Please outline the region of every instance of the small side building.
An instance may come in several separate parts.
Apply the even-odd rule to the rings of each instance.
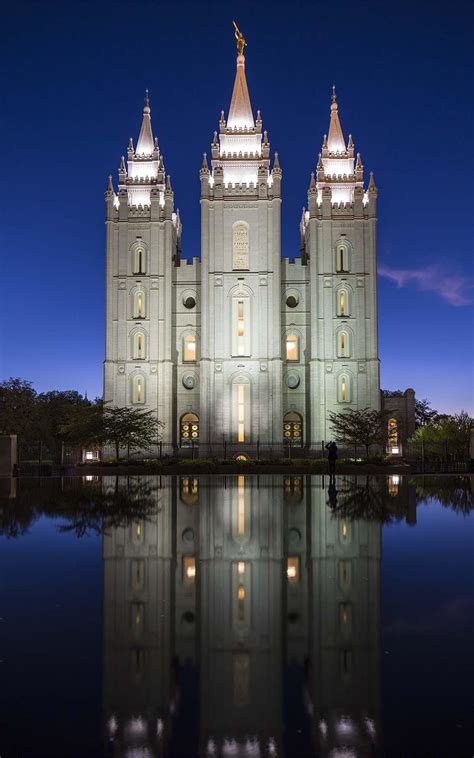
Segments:
[[[405,392],[393,394],[381,390],[381,406],[382,410],[391,411],[388,420],[388,429],[387,452],[390,455],[400,457],[404,455],[407,441],[415,431],[415,392],[412,388],[408,388]]]

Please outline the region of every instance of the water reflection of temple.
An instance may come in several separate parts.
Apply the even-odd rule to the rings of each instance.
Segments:
[[[157,506],[152,518],[113,530],[104,536],[104,730],[110,756],[196,756],[221,758],[294,755],[284,698],[289,669],[299,672],[292,709],[298,708],[306,725],[305,754],[329,756],[367,756],[380,738],[380,524],[335,516],[328,504],[332,496],[321,478],[299,477],[186,477],[155,480]],[[344,483],[338,480],[336,500],[343,495]]]

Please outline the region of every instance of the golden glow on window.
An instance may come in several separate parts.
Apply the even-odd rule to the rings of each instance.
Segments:
[[[349,530],[348,524],[346,520],[344,519],[341,523],[341,534],[343,539],[345,540],[348,538]]]
[[[284,416],[283,425],[283,436],[285,440],[291,441],[295,441],[301,444],[302,438],[302,417],[297,412],[289,412]]]
[[[194,556],[185,556],[183,560],[184,562],[184,577],[186,582],[191,584],[195,582],[196,572],[196,561]]]
[[[238,349],[238,355],[245,355],[245,345],[244,322],[244,303],[242,299],[237,302],[237,327]]]
[[[143,377],[137,376],[133,378],[133,403],[144,403],[144,381]]]
[[[288,361],[299,361],[298,336],[294,335],[288,335],[286,343],[286,356]]]
[[[239,474],[238,479],[238,488],[237,486],[238,494],[238,535],[241,536],[245,535],[245,476]]]
[[[143,359],[145,356],[145,351],[144,347],[145,343],[145,339],[143,334],[140,333],[135,335],[135,340],[134,359]]]
[[[344,376],[341,381],[341,400],[346,402],[347,398],[347,384],[346,379]]]
[[[339,293],[339,303],[338,314],[342,316],[347,315],[347,296],[345,291],[343,290],[342,289]]]
[[[196,338],[192,335],[187,335],[184,339],[183,360],[186,362],[196,362]]]
[[[350,612],[351,614],[350,604],[346,603],[340,603],[340,622],[342,627],[348,627],[350,623]]]
[[[287,564],[287,578],[289,583],[293,584],[298,582],[299,578],[299,557],[288,557]]]
[[[134,590],[138,590],[142,589],[144,582],[144,569],[142,560],[133,560],[131,566],[132,586]]]
[[[137,521],[135,524],[135,534],[138,540],[141,537],[142,531],[140,522]]]
[[[390,475],[388,478],[388,489],[390,496],[394,497],[398,495],[400,482],[400,475]]]
[[[237,406],[238,438],[238,442],[245,442],[245,385],[241,384],[237,384]]]
[[[244,584],[240,584],[238,588],[238,599],[239,601],[243,601],[245,598],[245,589],[243,585]]]
[[[143,315],[143,297],[141,293],[138,293],[137,298],[137,316],[140,317]]]
[[[243,575],[245,572],[245,562],[241,561],[239,561],[238,564],[238,573],[239,575]]]
[[[197,502],[198,498],[198,493],[199,483],[196,477],[187,477],[181,477],[180,484],[180,498],[183,503],[187,505],[193,505]],[[191,434],[192,432],[192,424],[191,426]]]
[[[189,443],[198,442],[199,438],[199,419],[196,413],[188,412],[181,417],[180,429],[181,437],[181,443]]]
[[[140,627],[143,622],[143,605],[140,603],[134,603],[132,607],[132,612],[133,622],[136,627]]]

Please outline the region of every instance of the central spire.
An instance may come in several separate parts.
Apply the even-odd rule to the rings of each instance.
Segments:
[[[154,148],[154,143],[151,122],[151,115],[148,88],[145,92],[145,103],[143,111],[143,120],[137,144],[136,153],[138,155],[152,155]]]
[[[338,106],[336,96],[335,86],[333,85],[330,123],[328,139],[328,148],[330,152],[339,152],[341,153],[347,151],[338,113]]]
[[[242,34],[234,21],[235,33],[238,54],[236,74],[227,123],[227,126],[232,129],[237,128],[254,128],[254,122],[247,83],[245,72],[245,57],[243,54],[244,48],[247,44]]]

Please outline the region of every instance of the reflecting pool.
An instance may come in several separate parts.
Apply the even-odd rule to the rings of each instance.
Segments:
[[[472,758],[474,742],[472,715],[474,584],[473,478],[467,477],[336,477],[335,483],[322,476],[184,476],[178,477],[122,477],[0,480],[0,758],[67,758],[105,756],[136,758],[284,758],[389,756],[395,758]]]

